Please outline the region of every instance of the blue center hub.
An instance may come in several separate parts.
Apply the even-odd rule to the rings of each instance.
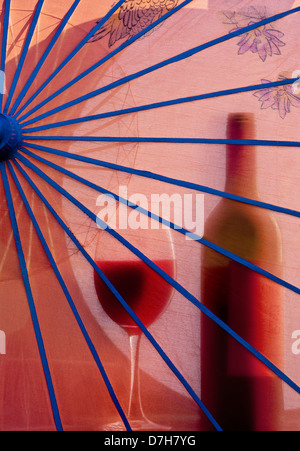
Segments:
[[[2,114],[0,114],[0,161],[5,161],[11,158],[18,149],[22,142],[22,135],[20,126],[17,122],[13,117]]]

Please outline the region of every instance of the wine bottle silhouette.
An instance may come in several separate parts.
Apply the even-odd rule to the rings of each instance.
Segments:
[[[202,400],[224,430],[265,431],[280,429],[280,419],[283,406],[282,383],[280,379],[251,353],[213,322],[203,315],[201,326],[201,382]],[[202,302],[237,333],[277,366],[282,368],[283,353],[282,348],[283,315],[282,290],[278,284],[234,261],[206,247],[203,251],[202,264]],[[209,217],[205,226],[205,238],[215,244],[278,276],[281,269],[282,256],[280,230],[270,211],[238,201],[223,198]],[[227,149],[226,192],[251,199],[259,200],[257,185],[257,157],[255,145],[246,145],[228,144]],[[228,116],[227,133],[228,139],[255,139],[255,122],[252,114],[236,113]]]

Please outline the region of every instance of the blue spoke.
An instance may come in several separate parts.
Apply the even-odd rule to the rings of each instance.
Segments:
[[[1,64],[0,87],[0,107],[2,113],[3,103],[3,97],[5,86],[5,74],[6,60],[7,46],[8,30],[9,26],[10,6],[10,0],[5,0],[5,2],[4,9],[5,7],[3,26],[2,36],[1,55]]]
[[[91,219],[99,225],[145,263],[160,275],[174,288],[203,312],[207,316],[211,319],[249,351],[299,394],[300,394],[300,387],[278,368],[258,351],[245,340],[236,333],[225,323],[216,316],[180,284],[166,273],[147,257],[138,249],[121,236],[118,232],[108,226],[105,222],[101,220],[91,211],[37,167],[26,158],[19,154],[15,157],[34,172],[40,177],[48,183],[77,207]],[[206,246],[251,269],[258,272],[276,282],[287,286],[285,282],[239,257],[230,252],[226,251],[222,248],[211,243],[199,237],[198,241]],[[300,289],[288,284],[292,290],[300,294]]]
[[[134,107],[125,109],[78,118],[68,120],[31,128],[23,128],[23,133],[31,133],[64,126],[81,123],[128,114],[171,106],[212,98],[227,96],[240,93],[270,88],[292,84],[299,79],[293,78],[267,83],[259,84],[238,88],[218,91],[190,97],[181,98]],[[29,121],[22,123],[22,127],[26,127],[57,112],[81,102],[93,96],[93,92],[77,100],[72,102],[35,118]],[[123,79],[108,85],[116,87],[123,83]],[[100,89],[101,93],[105,91],[107,87]],[[130,77],[124,77],[127,79]]]
[[[216,421],[212,416],[208,410],[177,368],[172,362],[162,349],[148,330],[133,311],[128,305],[98,266],[75,237],[68,227],[62,220],[55,211],[27,174],[22,168],[18,162],[14,159],[15,164],[28,182],[58,222],[83,255],[102,279],[114,295],[126,310],[147,338],[157,351],[168,366],[185,388],[207,417],[218,431],[222,430]],[[41,177],[48,183],[56,189],[57,189],[55,182],[51,181],[45,174],[45,178]],[[17,157],[28,167],[27,163],[21,155]],[[31,169],[34,170],[34,166],[33,164]],[[28,162],[30,166],[32,164]]]
[[[126,48],[146,34],[154,28],[184,7],[188,4],[194,0],[185,0],[185,1],[172,10],[165,14],[150,25],[128,40],[122,44],[116,49],[111,52],[89,68],[68,83],[43,101],[37,105],[20,118],[20,120],[24,120],[31,115],[68,89],[101,66]],[[23,112],[30,102],[27,102],[22,109],[21,108],[16,117],[18,117]]]
[[[279,213],[291,215],[296,217],[300,217],[300,212],[294,210],[255,200],[232,194],[187,181],[180,180],[168,177],[155,173],[143,170],[140,170],[116,164],[94,159],[47,147],[33,144],[23,143],[28,147],[39,150],[44,152],[62,156],[79,161],[127,173],[164,182],[170,184],[179,186],[195,190],[220,197],[230,199],[239,202],[274,211]],[[43,162],[49,162],[46,160],[42,159],[35,154],[24,148],[21,148],[23,152]]]
[[[226,145],[230,144],[235,145],[244,145],[282,147],[300,147],[300,141],[268,140],[244,139],[222,139],[214,138],[216,139],[196,138],[178,138],[156,137],[118,137],[96,136],[42,136],[43,135],[35,136],[28,136],[26,136],[26,140],[33,141],[64,141],[97,142],[106,142],[129,143],[152,143],[197,144],[221,144]]]
[[[10,112],[11,115],[14,115],[18,107],[31,86],[36,77],[47,58],[54,46],[57,41],[61,35],[70,18],[76,9],[81,0],[76,0],[65,16],[47,48],[44,53],[37,65],[35,67],[31,75],[13,105]]]
[[[127,419],[115,394],[112,386],[101,361],[84,325],[84,324],[77,310],[73,300],[63,279],[51,252],[36,219],[14,170],[10,162],[8,162],[8,167],[23,201],[27,211],[36,231],[42,245],[59,283],[62,289],[77,322],[100,372],[106,385],[110,395],[121,418],[127,430],[131,430],[130,426]]]
[[[39,19],[44,0],[39,0],[28,32],[22,52],[18,65],[12,84],[10,88],[7,101],[4,109],[4,113],[7,114],[13,96],[24,64],[33,35]]]
[[[15,213],[12,197],[5,167],[5,163],[0,163],[0,168],[6,196],[13,232],[23,279],[27,297],[35,334],[47,385],[54,419],[57,430],[61,431],[63,430],[56,398],[48,362],[42,335],[38,319],[33,297],[31,288],[25,259]]]
[[[69,55],[48,78],[40,87],[30,98],[22,108],[22,111],[43,91],[56,76],[74,57],[84,46],[89,40],[105,23],[117,10],[126,0],[119,0],[112,8],[97,24],[86,36],[76,47]]]
[[[300,11],[300,7],[298,7],[280,14],[275,15],[269,18],[263,20],[256,23],[240,29],[234,32],[225,35],[189,50],[161,62],[122,79],[117,82],[111,84],[109,89],[114,89],[112,88],[143,76],[159,69],[188,58],[214,45],[221,43],[248,32],[279,19]],[[101,90],[106,88],[101,88],[86,95],[78,98],[46,113],[35,118],[33,122],[49,116],[79,103],[83,101],[96,96],[105,91]],[[26,115],[19,119],[23,120],[29,116]],[[33,109],[30,113],[31,115],[34,111]]]
[[[227,257],[236,261],[249,269],[251,269],[258,273],[295,292],[300,295],[300,288],[297,287],[279,278],[257,266],[250,263],[246,260],[241,258],[234,254],[219,246],[215,246],[214,244],[195,234],[192,234],[191,232],[184,229],[175,224],[172,224],[172,228],[184,234],[189,234],[196,241],[216,250],[217,248],[219,253],[221,253]],[[84,184],[88,186],[97,191],[103,192],[103,189],[97,185],[51,162],[50,161],[40,157],[29,151],[21,147],[22,152],[42,163]],[[140,212],[144,213],[149,216],[152,217],[151,213],[147,210],[139,209]],[[135,204],[131,204],[130,207],[137,209],[138,206]]]

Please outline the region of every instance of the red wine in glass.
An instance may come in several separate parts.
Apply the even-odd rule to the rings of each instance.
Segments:
[[[147,329],[165,310],[171,299],[173,288],[165,279],[141,260],[124,261],[97,261],[98,266]],[[131,381],[128,420],[133,430],[169,430],[168,426],[157,424],[148,419],[144,413],[141,400],[139,370],[139,353],[142,331],[95,270],[94,277],[96,291],[100,302],[107,315],[116,323],[126,331],[129,337],[131,353]],[[153,262],[173,278],[175,274],[175,264],[174,259],[158,259]],[[122,422],[119,421],[106,425],[105,430],[125,430]]]
[[[133,261],[103,261],[97,262],[98,266],[142,322],[148,328],[163,312],[166,308],[170,300],[173,287],[156,272],[141,260]],[[95,271],[95,284],[97,295],[102,306],[107,315],[130,335],[138,335],[142,332],[130,315],[125,309],[99,275]],[[153,262],[170,276],[174,276],[174,260],[161,260]]]

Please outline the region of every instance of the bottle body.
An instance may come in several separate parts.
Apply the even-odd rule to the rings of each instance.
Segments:
[[[282,390],[282,382],[278,377],[238,342],[211,320],[203,315],[201,327],[202,348],[201,371],[202,401],[215,417],[224,430],[278,430],[283,407]],[[276,283],[233,261],[207,248],[203,250],[202,265],[202,303],[237,333],[278,367],[282,369],[282,341],[283,317],[282,290]],[[281,252],[279,231],[271,218],[258,211],[257,207],[234,205],[235,201],[223,200],[219,205],[207,223],[206,239],[246,259],[250,262],[265,268],[270,261],[275,269],[275,261],[280,268]],[[245,210],[243,215],[240,209]]]
[[[283,407],[282,381],[249,351],[210,319],[202,314],[201,327],[201,399],[220,425],[223,430],[262,431],[279,431]],[[282,336],[283,320],[282,289],[278,284],[248,268],[206,247],[202,253],[201,300],[212,312],[227,324],[246,341],[278,367],[282,370],[283,364]],[[281,244],[280,231],[270,212],[262,208],[223,198],[207,220],[205,227],[205,239],[278,276],[281,269]],[[230,168],[227,168],[227,190],[242,195],[233,187],[242,186],[238,179],[238,173],[233,175],[234,185],[230,186]],[[241,158],[238,147],[235,150],[237,159]],[[230,149],[228,159],[233,158]],[[239,172],[242,167],[237,165]]]

